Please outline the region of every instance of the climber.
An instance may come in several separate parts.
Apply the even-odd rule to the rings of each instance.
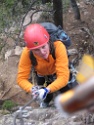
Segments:
[[[50,40],[50,37],[47,31],[42,25],[38,24],[31,24],[27,26],[24,32],[24,40],[26,44],[26,47],[24,48],[22,53],[21,56],[18,67],[17,82],[20,87],[27,92],[31,93],[35,99],[36,96],[38,96],[40,100],[44,100],[42,101],[41,102],[40,107],[45,107],[49,106],[49,104],[53,97],[53,93],[57,91],[62,92],[62,93],[70,89],[67,84],[69,80],[70,73],[69,68],[69,63],[66,48],[64,44],[60,41],[54,42],[53,44]],[[29,80],[30,73],[33,66],[36,72],[37,80],[37,85],[39,86],[43,86],[46,80],[46,78],[50,80],[46,82],[46,86],[39,89],[31,82]],[[51,52],[55,51],[55,55],[56,59],[53,58]],[[30,57],[31,55],[32,57],[32,58]]]

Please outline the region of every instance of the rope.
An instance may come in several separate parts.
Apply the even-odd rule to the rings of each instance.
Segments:
[[[18,110],[16,112],[14,116],[13,123],[13,125],[18,125],[16,123],[16,119],[19,119],[20,121],[20,125],[24,125],[24,121],[23,118],[27,118],[30,114],[26,112],[29,112],[27,110],[23,110],[34,101],[37,99],[33,99],[31,100]]]

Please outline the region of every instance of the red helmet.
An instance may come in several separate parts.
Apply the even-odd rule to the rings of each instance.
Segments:
[[[24,39],[26,43],[26,46],[30,49],[34,49],[38,48],[42,46],[49,41],[49,35],[47,31],[44,27],[39,24],[32,24],[28,26],[27,27],[25,30],[24,35]]]

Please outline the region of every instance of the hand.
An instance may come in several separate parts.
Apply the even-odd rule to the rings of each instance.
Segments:
[[[49,92],[50,91],[46,88],[43,88],[38,90],[38,95],[39,93],[38,97],[40,100],[44,100]]]
[[[32,91],[32,95],[34,99],[38,98],[39,92],[38,93],[39,87],[37,86],[33,86],[31,90]]]

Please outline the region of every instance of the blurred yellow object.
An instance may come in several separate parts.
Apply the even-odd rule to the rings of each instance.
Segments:
[[[94,105],[94,75],[93,77],[89,79],[86,83],[87,84],[82,84],[76,87],[72,90],[67,91],[67,92],[56,97],[55,102],[55,104],[57,108],[60,112],[62,111],[63,113],[67,112],[65,113],[71,114],[80,110],[88,108],[93,105]]]
[[[81,63],[80,63],[79,67],[78,71],[79,70],[77,75],[76,78],[79,83],[83,83],[89,79],[94,73],[94,58],[92,56],[88,55],[85,54],[82,59]]]
[[[64,102],[68,101],[72,96],[73,98],[74,92],[75,91],[71,90],[66,92],[65,92],[61,98],[61,101]]]

